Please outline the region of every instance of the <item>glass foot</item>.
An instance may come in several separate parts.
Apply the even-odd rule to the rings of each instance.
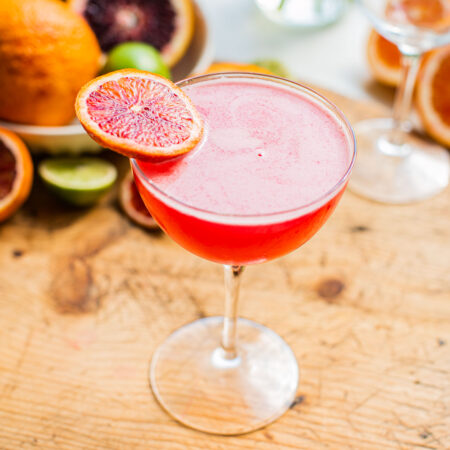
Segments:
[[[295,397],[298,383],[298,366],[294,355],[289,346],[276,334],[266,327],[245,319],[238,319],[237,330],[238,356],[233,359],[226,359],[220,347],[223,317],[209,317],[186,325],[174,332],[157,350],[152,359],[150,370],[150,383],[155,396],[164,409],[175,419],[185,425],[204,432],[225,435],[235,435],[249,432],[260,428],[274,421],[288,409]]]
[[[389,137],[393,130],[393,121],[389,119],[376,119],[357,123],[354,128],[357,141],[358,155],[348,187],[355,193],[367,198],[384,203],[397,204],[406,204],[426,199],[435,195],[444,189],[448,185],[450,161],[448,150],[412,134],[403,133],[397,136],[403,145],[392,144]]]

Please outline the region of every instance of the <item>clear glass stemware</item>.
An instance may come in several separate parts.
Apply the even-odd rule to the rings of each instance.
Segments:
[[[264,15],[272,21],[278,24],[288,27],[305,29],[322,27],[334,22],[340,18],[344,12],[347,4],[347,0],[255,0],[257,5]]]
[[[383,203],[402,204],[423,200],[440,192],[448,185],[450,163],[448,151],[423,137],[414,131],[410,121],[411,104],[422,55],[431,49],[450,43],[450,0],[355,0],[379,33],[398,47],[402,55],[403,74],[401,83],[397,90],[392,118],[367,120],[353,125],[358,144],[358,160],[355,166],[349,188],[360,195]]]

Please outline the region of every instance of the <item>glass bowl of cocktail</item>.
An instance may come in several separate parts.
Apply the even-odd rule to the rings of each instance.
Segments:
[[[95,86],[83,94],[80,117],[95,139],[103,139],[102,143],[131,156],[131,164],[139,191],[150,213],[170,237],[187,250],[201,257],[225,265],[225,316],[199,319],[178,329],[163,342],[153,355],[150,368],[150,384],[157,399],[165,410],[178,421],[195,429],[211,433],[229,435],[249,432],[273,422],[288,409],[295,397],[298,385],[298,368],[295,356],[283,339],[266,327],[246,319],[239,319],[237,312],[239,284],[244,266],[272,260],[295,250],[312,237],[331,215],[345,189],[356,155],[355,141],[351,127],[341,112],[323,97],[300,84],[268,75],[243,73],[209,74],[185,80],[167,94],[167,100],[154,100],[155,86],[133,80],[134,75],[127,73],[119,81],[132,87],[132,98],[120,108],[108,107],[116,101],[124,102],[116,80],[105,89]],[[159,149],[156,156],[136,154],[135,140],[144,145],[149,143],[149,129],[162,133],[157,145],[170,141],[174,149],[181,141],[197,140],[189,152],[171,159],[163,159]],[[174,111],[181,105],[172,99],[187,94],[199,115],[189,113],[191,102],[177,119]],[[203,121],[201,139],[196,139],[196,119]],[[92,120],[104,121],[97,130],[92,128]],[[169,136],[172,132],[180,132],[176,139]],[[163,112],[168,101],[172,106]],[[192,135],[187,131],[192,124]]]
[[[360,195],[383,203],[404,204],[422,200],[437,194],[449,184],[450,160],[447,149],[435,144],[414,131],[409,117],[415,84],[423,53],[438,47],[450,43],[450,0],[357,0],[358,4],[372,23],[378,33],[398,47],[402,56],[403,75],[394,100],[393,118],[388,118],[365,120],[354,125],[359,151],[358,161],[354,169],[350,189]]]

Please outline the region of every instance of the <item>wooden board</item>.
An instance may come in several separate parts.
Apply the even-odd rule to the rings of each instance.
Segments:
[[[75,211],[56,202],[37,182],[31,199],[20,213],[0,227],[0,448],[91,449],[303,449],[340,448],[371,449],[450,448],[450,191],[415,206],[389,206],[372,203],[347,192],[334,215],[320,232],[301,249],[277,261],[249,268],[243,276],[241,315],[269,326],[291,345],[299,361],[301,376],[297,399],[284,417],[265,429],[240,437],[209,436],[180,426],[161,410],[148,389],[147,372],[152,351],[176,328],[199,317],[221,314],[223,289],[221,268],[187,253],[162,234],[150,234],[128,223],[111,197],[96,209]],[[328,94],[354,120],[386,113],[376,107],[357,103],[339,96]]]

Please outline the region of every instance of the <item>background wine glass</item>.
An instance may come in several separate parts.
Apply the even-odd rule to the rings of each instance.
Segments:
[[[305,29],[321,27],[329,24],[339,19],[342,15],[346,8],[347,0],[256,0],[256,4],[267,18],[280,25]]]
[[[393,117],[388,119],[375,119],[357,123],[354,128],[358,144],[358,158],[349,187],[355,192],[363,196],[380,202],[401,204],[418,201],[435,195],[448,185],[450,161],[447,150],[425,139],[413,131],[409,118],[413,93],[422,55],[433,48],[450,43],[450,0],[356,0],[377,31],[379,33],[398,47],[402,55],[403,77],[395,97]]]

